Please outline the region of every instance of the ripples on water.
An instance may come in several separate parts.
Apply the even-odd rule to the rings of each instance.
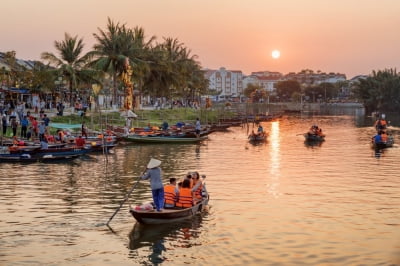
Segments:
[[[208,141],[200,145],[125,145],[117,148],[106,164],[102,155],[88,156],[70,163],[40,164],[1,164],[0,193],[0,264],[49,264],[57,265],[80,264],[91,265],[114,264],[154,264],[181,265],[190,263],[197,265],[244,265],[337,264],[341,265],[358,264],[400,264],[400,211],[399,146],[387,150],[377,159],[368,144],[375,130],[371,127],[355,127],[354,118],[346,116],[330,116],[309,118],[285,117],[279,121],[262,124],[270,133],[268,143],[253,145],[247,142],[247,128],[234,128],[227,132],[213,133]],[[197,170],[206,175],[207,187],[211,194],[209,212],[192,220],[177,224],[158,226],[142,226],[135,223],[128,213],[128,206],[152,200],[147,180],[140,182],[128,201],[110,223],[112,231],[104,226],[95,226],[106,222],[118,207],[123,198],[137,180],[151,156],[162,159],[165,182],[170,177],[182,177],[189,171]],[[304,143],[302,135],[311,124],[318,124],[328,136],[322,145],[310,146]]]

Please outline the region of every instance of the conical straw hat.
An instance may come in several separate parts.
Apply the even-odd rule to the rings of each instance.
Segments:
[[[153,158],[152,157],[147,166],[147,168],[151,169],[149,168],[155,168],[161,165],[161,161]]]

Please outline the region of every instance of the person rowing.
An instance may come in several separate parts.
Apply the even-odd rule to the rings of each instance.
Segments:
[[[160,167],[159,166],[161,165],[161,161],[153,158],[152,157],[147,166],[147,168],[146,172],[142,175],[141,179],[150,179],[150,184],[152,192],[152,195],[155,207],[156,207],[156,211],[161,212],[164,207],[164,187],[162,181],[162,172]]]

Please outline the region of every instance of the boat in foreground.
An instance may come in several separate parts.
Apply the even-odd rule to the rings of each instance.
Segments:
[[[138,210],[131,207],[130,212],[137,221],[142,224],[159,224],[170,223],[179,221],[191,218],[202,211],[204,207],[208,204],[209,196],[207,196],[195,205],[189,208],[179,208],[177,207],[173,208],[169,208],[163,209],[160,213],[153,209],[149,210]]]

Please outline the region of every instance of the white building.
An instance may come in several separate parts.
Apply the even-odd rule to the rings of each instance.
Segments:
[[[268,92],[271,92],[275,90],[275,84],[280,81],[283,75],[282,74],[278,72],[261,71],[259,72],[252,72],[251,75],[247,76],[243,78],[243,87],[246,88],[248,84],[251,84],[256,85],[262,88]]]
[[[207,70],[205,73],[206,78],[209,80],[209,90],[213,90],[218,92],[221,99],[227,99],[233,97],[238,97],[243,94],[243,75],[241,71],[235,70],[226,70],[223,66],[218,70]]]
[[[316,73],[311,70],[304,70],[301,72],[297,73],[291,72],[284,76],[282,80],[295,80],[299,82],[301,84],[311,85],[315,84],[328,83],[335,83],[340,81],[344,81],[346,80],[346,76],[345,74],[335,73],[332,72],[328,74],[327,73],[319,72]]]

